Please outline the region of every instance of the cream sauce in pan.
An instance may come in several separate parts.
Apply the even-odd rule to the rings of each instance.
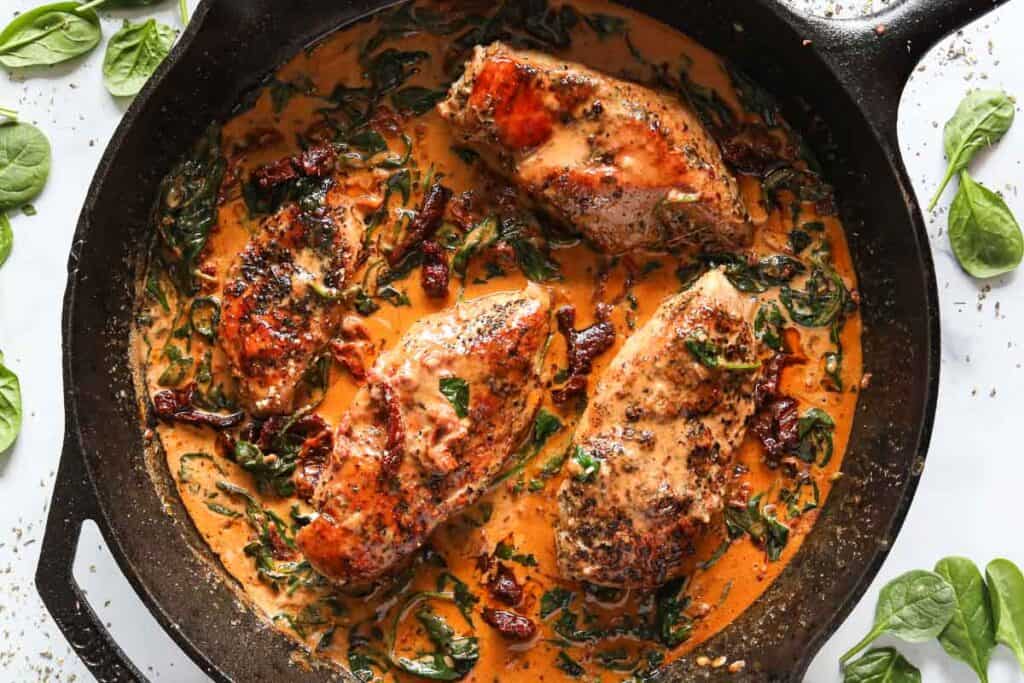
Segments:
[[[797,399],[801,416],[816,407],[832,418],[832,457],[824,467],[797,460],[795,466],[768,466],[761,443],[750,431],[736,454],[729,499],[734,508],[760,493],[759,509],[788,527],[788,543],[755,542],[742,529],[725,551],[726,524],[717,522],[692,559],[692,568],[674,603],[681,613],[668,623],[678,638],[610,636],[569,643],[564,612],[577,614],[576,628],[601,633],[627,614],[639,620],[656,618],[649,610],[666,597],[590,590],[558,577],[552,529],[557,515],[555,494],[566,468],[552,475],[552,466],[567,449],[580,410],[554,404],[547,391],[544,406],[563,425],[520,472],[501,483],[475,505],[440,528],[430,539],[431,553],[420,556],[398,580],[360,597],[337,592],[302,565],[290,564],[276,577],[260,573],[259,523],[271,519],[258,508],[274,512],[288,539],[308,505],[295,497],[260,493],[252,476],[225,455],[212,428],[160,421],[155,429],[181,497],[197,529],[258,610],[314,654],[380,677],[421,680],[386,663],[390,643],[394,659],[434,650],[414,613],[426,603],[459,634],[478,638],[479,658],[465,680],[559,680],[584,670],[589,680],[620,680],[681,656],[725,627],[759,597],[793,557],[819,513],[809,505],[815,488],[822,506],[841,467],[862,380],[859,313],[848,311],[833,337],[831,327],[806,327],[789,322],[784,305],[778,304],[787,321],[783,340],[795,359],[782,373],[781,392]],[[265,89],[253,105],[222,126],[220,145],[229,169],[216,220],[201,260],[204,280],[215,296],[235,255],[245,246],[256,224],[232,178],[298,151],[297,138],[320,121],[325,99],[308,93],[329,93],[338,85],[367,86],[360,50],[381,31],[381,19],[372,19],[339,32],[295,58],[276,75],[279,82],[301,85]],[[653,74],[646,62],[684,67],[697,93],[714,92],[738,120],[760,125],[762,118],[746,110],[721,59],[674,30],[617,6],[593,0],[572,1],[582,20],[571,29],[571,46],[555,53],[614,75],[649,83]],[[692,255],[636,254],[617,259],[601,256],[577,241],[552,245],[551,255],[560,265],[561,279],[547,282],[556,304],[575,304],[578,329],[592,324],[596,302],[612,303],[616,345],[596,359],[590,390],[627,337],[650,317],[661,301],[682,288],[677,268],[693,261]],[[152,272],[135,335],[137,360],[148,395],[189,382],[208,353],[211,381],[231,397],[232,383],[222,352],[195,331],[180,333],[190,298],[178,296],[166,276]],[[806,263],[827,244],[831,266],[852,293],[857,284],[842,226],[828,211],[828,202],[796,201],[792,192],[779,192],[779,207],[766,202],[761,177],[739,174],[743,196],[756,227],[755,255],[793,254],[790,232],[796,227],[812,239],[797,257]],[[393,285],[409,302],[404,306],[377,300],[379,310],[361,319],[376,350],[391,348],[414,321],[463,299],[523,287],[527,280],[516,266],[481,257],[472,260],[463,286],[454,276],[447,301],[425,298],[415,273]],[[379,229],[386,240],[402,219],[400,207],[417,208],[427,175],[440,175],[455,193],[488,186],[481,163],[468,163],[452,149],[452,135],[433,109],[421,115],[395,119],[411,141],[411,197],[391,199],[391,212]],[[502,607],[488,594],[479,558],[497,550],[526,592],[516,611],[537,623],[539,635],[528,643],[511,644],[480,619],[481,606]],[[378,48],[428,52],[404,85],[443,90],[450,81],[445,55],[457,32],[448,36],[425,32],[389,39]],[[359,386],[339,364],[330,365],[328,391],[314,411],[334,426]],[[439,598],[408,604],[415,591],[435,591],[444,572],[459,578],[477,600],[470,627],[453,603]],[[348,193],[371,208],[380,202],[379,181],[395,171],[353,170]],[[567,357],[563,337],[553,335],[543,375],[551,386]],[[554,588],[574,593],[570,606],[541,618],[541,610],[563,596]],[[388,148],[401,155],[405,146],[398,135],[387,135]],[[754,295],[763,302],[778,301],[778,286]],[[787,127],[775,127],[770,134],[795,143]],[[744,653],[721,653],[736,670]],[[807,474],[799,489],[790,475],[794,469]],[[174,361],[170,345],[193,362]],[[806,273],[789,284],[802,290]],[[251,494],[250,503],[231,485]],[[166,309],[152,292],[166,296]]]

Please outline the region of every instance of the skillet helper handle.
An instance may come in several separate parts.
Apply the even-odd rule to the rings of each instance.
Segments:
[[[93,486],[85,467],[82,453],[72,437],[66,434],[64,446],[35,578],[37,588],[44,603],[69,643],[99,683],[114,683],[147,681],[115,642],[99,617],[91,607],[73,575],[73,565],[83,522],[87,519],[98,520],[100,511]]]
[[[892,149],[898,149],[896,125],[899,103],[906,83],[924,55],[943,38],[1008,1],[1006,0],[904,0],[872,16],[850,19],[831,19],[820,17],[806,17],[804,25],[809,36],[814,38],[811,45],[847,85],[853,97],[869,115]]]

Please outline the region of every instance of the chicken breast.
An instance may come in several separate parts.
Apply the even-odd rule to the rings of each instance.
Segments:
[[[517,50],[496,43],[478,48],[438,109],[463,143],[477,151],[491,167],[509,178],[545,210],[579,231],[597,248],[610,253],[688,245],[731,250],[749,244],[753,230],[736,182],[723,163],[721,151],[696,116],[680,99],[541,53]]]
[[[747,421],[754,411],[754,385],[758,375],[757,346],[751,324],[757,302],[737,291],[718,269],[703,276],[692,288],[665,301],[650,321],[627,341],[598,384],[575,433],[568,476],[559,490],[556,547],[560,571],[565,578],[616,587],[654,587],[679,575],[698,535],[722,506],[731,454],[744,435]]]
[[[292,202],[265,219],[257,233],[231,266],[223,294],[218,340],[237,379],[240,403],[251,413],[259,415],[292,413],[296,387],[309,367],[337,330],[344,312],[340,292],[360,257],[364,223],[342,186],[335,186],[326,194],[325,207],[313,212],[304,211]]]
[[[524,291],[495,294],[460,304],[451,309],[422,319],[412,326],[399,345],[379,357],[340,425],[333,455],[312,499],[320,514],[297,535],[298,546],[317,570],[339,584],[362,585],[377,579],[420,547],[439,524],[480,498],[527,432],[542,395],[538,370],[549,329],[550,303],[547,292],[533,284]]]

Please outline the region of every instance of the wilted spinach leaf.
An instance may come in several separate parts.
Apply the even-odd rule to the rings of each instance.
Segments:
[[[612,36],[624,34],[628,26],[628,21],[622,17],[600,13],[595,13],[584,15],[584,20],[602,41]]]
[[[807,280],[803,290],[798,290],[785,286],[781,288],[780,299],[794,322],[806,327],[823,327],[831,324],[841,316],[854,310],[855,306],[848,290],[839,275],[831,269],[824,266],[816,266]]]
[[[421,115],[429,111],[446,96],[446,91],[430,89],[418,86],[409,86],[391,94],[391,102],[397,110],[410,112],[416,115]]]
[[[220,128],[214,123],[195,145],[190,156],[175,166],[162,182],[160,199],[154,219],[162,247],[161,254],[171,279],[181,293],[190,295],[196,292],[195,274],[198,258],[205,246],[210,230],[217,220],[217,197],[226,166],[225,160],[220,155]]]
[[[755,318],[754,327],[755,337],[771,349],[782,352],[783,348],[782,331],[785,321],[777,305],[773,302],[768,302],[760,307]]]
[[[797,451],[797,455],[806,462],[811,463],[818,462],[819,467],[825,467],[831,460],[833,453],[833,435],[835,423],[828,413],[818,408],[811,408],[798,420],[798,427],[799,445]]]
[[[468,409],[470,398],[470,393],[469,384],[463,379],[456,377],[448,377],[439,379],[439,389],[443,396],[447,399],[454,409],[457,416],[463,418],[468,416]]]

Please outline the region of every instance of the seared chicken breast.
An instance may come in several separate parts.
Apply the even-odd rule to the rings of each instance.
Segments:
[[[749,244],[753,231],[736,182],[723,163],[720,149],[688,106],[675,97],[544,54],[518,50],[496,43],[478,49],[437,109],[452,126],[458,139],[480,153],[489,166],[508,177],[545,210],[579,231],[597,248],[610,253],[688,245],[731,250]]]
[[[754,386],[759,366],[752,324],[756,301],[738,292],[718,269],[703,276],[691,289],[665,300],[652,319],[627,341],[598,384],[575,433],[569,475],[559,490],[556,546],[560,572],[566,578],[614,587],[654,587],[678,576],[697,536],[723,506],[730,455],[743,437],[748,418],[754,411]]]
[[[320,514],[296,536],[299,546],[314,568],[338,584],[362,585],[377,579],[420,547],[438,525],[479,498],[525,435],[542,396],[538,367],[549,329],[550,301],[545,291],[533,284],[524,291],[495,294],[467,302],[416,322],[397,346],[379,357],[340,425],[333,455],[312,499]]]
[[[259,415],[292,413],[296,387],[311,363],[337,331],[344,311],[339,292],[359,261],[364,223],[342,186],[336,186],[327,193],[324,208],[308,213],[292,202],[264,220],[259,230],[232,264],[222,295],[222,310],[218,339],[236,378],[240,402],[249,412]]]

